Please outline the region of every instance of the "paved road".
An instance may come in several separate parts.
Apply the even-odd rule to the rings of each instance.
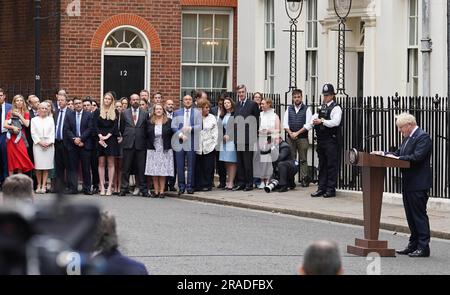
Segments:
[[[295,274],[298,266],[302,261],[302,256],[308,244],[314,240],[324,238],[336,240],[340,247],[346,274],[365,274],[370,261],[365,258],[350,255],[345,252],[346,244],[352,244],[355,237],[362,237],[363,232],[362,227],[345,225],[290,216],[168,198],[164,199],[147,199],[139,197],[76,197],[80,200],[96,200],[102,208],[117,215],[119,237],[123,252],[146,264],[151,274],[174,274],[185,275],[208,274],[268,275],[273,274]],[[450,241],[434,239],[431,244],[432,258],[413,259],[403,256],[381,259],[381,274],[450,274]],[[390,247],[401,248],[407,244],[407,235],[381,231],[381,239],[388,240]]]

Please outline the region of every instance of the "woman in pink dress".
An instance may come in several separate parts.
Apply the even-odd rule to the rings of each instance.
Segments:
[[[22,95],[17,95],[13,97],[12,108],[7,114],[5,119],[4,128],[8,129],[7,140],[7,152],[8,168],[9,176],[16,172],[19,173],[24,173],[33,170],[34,166],[29,157],[27,150],[28,142],[25,133],[25,128],[28,128],[30,124],[29,112],[27,110],[24,98]]]

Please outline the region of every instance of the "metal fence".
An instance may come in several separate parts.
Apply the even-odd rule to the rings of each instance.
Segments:
[[[433,147],[431,163],[433,175],[433,186],[431,192],[431,197],[450,198],[449,187],[449,175],[450,159],[449,155],[450,147],[449,139],[450,125],[450,107],[448,98],[440,97],[401,97],[397,95],[388,98],[378,97],[354,98],[346,97],[337,99],[343,110],[341,147],[343,151],[353,148],[368,152],[375,150],[395,151],[400,146],[402,139],[395,125],[395,116],[403,112],[408,112],[414,115],[419,126],[429,133],[432,139]],[[338,184],[340,189],[361,190],[361,175],[358,168],[344,164],[344,153],[341,153],[341,164]],[[387,192],[400,193],[402,189],[399,169],[389,168],[387,172],[384,190]]]
[[[28,96],[35,93],[34,81],[33,83],[18,81],[14,83],[8,84],[4,83],[4,85],[0,80],[0,87],[4,90],[7,97],[7,101],[11,103],[13,96],[20,94],[24,96],[26,100]],[[41,95],[40,99],[43,100],[50,99],[54,100],[56,91],[55,89],[41,89]]]
[[[431,192],[431,197],[450,198],[449,184],[450,152],[450,102],[448,98],[436,96],[432,97],[406,97],[395,95],[386,98],[380,97],[338,97],[337,101],[343,109],[342,124],[342,135],[340,139],[340,157],[338,183],[338,188],[348,190],[361,190],[361,173],[360,168],[347,165],[344,160],[345,151],[353,148],[368,152],[375,150],[395,151],[400,145],[402,138],[395,125],[395,116],[403,112],[409,112],[415,116],[420,127],[430,134],[433,144],[433,148],[431,164],[433,173],[433,186]],[[384,191],[394,193],[401,193],[401,175],[399,169],[389,168],[386,175]],[[286,109],[291,103],[291,99],[286,96],[282,102],[279,94],[262,94],[263,96],[273,98],[275,112],[282,118]],[[313,133],[312,151],[308,160],[311,175],[317,182],[317,157],[315,149],[316,139]],[[320,107],[322,98],[309,97],[305,96],[303,101],[312,108],[313,114]],[[224,93],[210,92],[208,96],[214,106],[219,95],[228,95],[236,100],[236,94],[231,92]],[[248,98],[252,97],[253,93],[248,93]]]

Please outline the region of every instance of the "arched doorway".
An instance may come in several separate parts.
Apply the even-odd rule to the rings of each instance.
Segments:
[[[128,26],[122,26],[115,29],[107,35],[102,48],[102,65],[103,70],[102,79],[102,95],[107,91],[115,91],[117,100],[122,97],[128,97],[134,93],[138,94],[141,89],[148,89],[149,82],[150,60],[150,48],[149,43],[146,37],[141,31],[136,28]]]

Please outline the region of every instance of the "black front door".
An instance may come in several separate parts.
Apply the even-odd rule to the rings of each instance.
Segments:
[[[113,91],[116,93],[116,99],[120,99],[122,97],[130,97],[130,95],[134,93],[138,94],[144,88],[145,70],[145,57],[137,56],[104,56],[104,92]]]

